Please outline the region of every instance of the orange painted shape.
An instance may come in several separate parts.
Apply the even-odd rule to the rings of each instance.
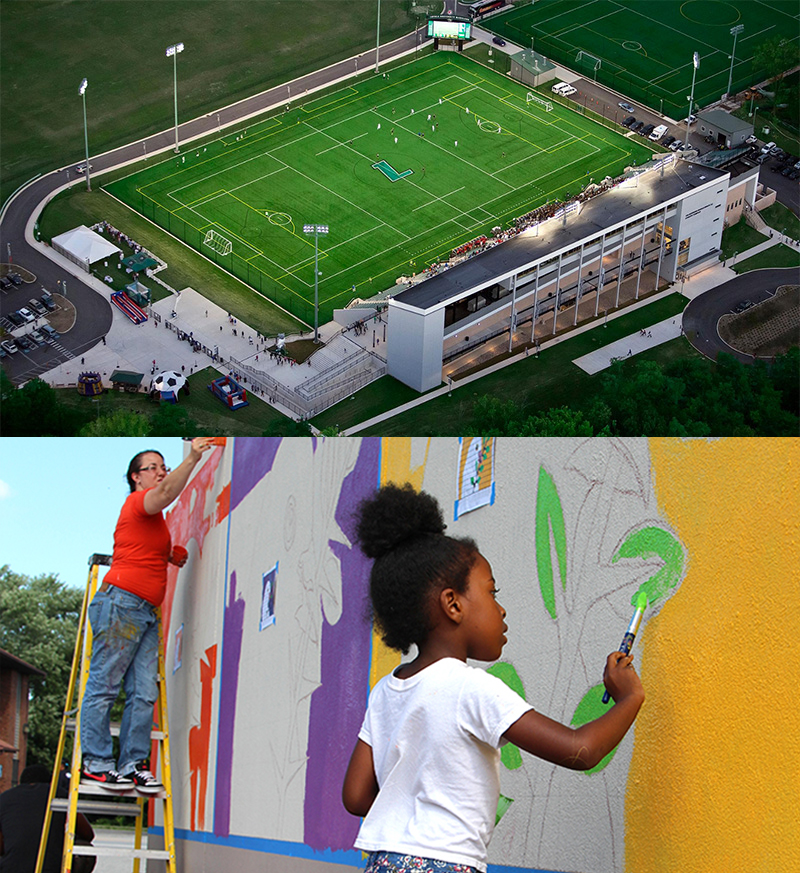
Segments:
[[[207,789],[213,686],[213,680],[216,675],[216,664],[217,648],[216,644],[205,651],[206,661],[200,660],[201,699],[200,714],[200,724],[189,729],[188,746],[189,756],[191,816],[190,827],[191,831],[204,828],[205,820],[205,805]]]
[[[800,679],[800,611],[796,602],[800,584],[800,442],[791,439],[653,440],[649,443],[656,496],[661,514],[687,547],[688,567],[681,589],[644,628],[640,670],[648,698],[635,726],[635,742],[626,795],[625,870],[670,873],[674,871],[758,873],[765,870],[800,871],[800,747],[797,738],[796,700]]]
[[[230,509],[230,498],[231,486],[229,482],[222,490],[217,499],[216,524],[220,524],[228,516]]]

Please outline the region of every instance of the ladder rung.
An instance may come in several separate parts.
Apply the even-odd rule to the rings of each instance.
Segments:
[[[151,740],[165,740],[165,733],[159,729],[151,729]],[[112,736],[119,736],[121,724],[119,723],[110,723],[110,732]],[[76,721],[73,717],[66,720],[65,725],[67,729],[75,731]]]
[[[90,557],[89,562],[89,566],[96,565],[111,566],[112,556],[96,553]]]
[[[78,812],[101,815],[127,815],[137,817],[141,814],[141,807],[135,803],[117,803],[98,801],[85,801],[79,799],[77,805]],[[69,807],[69,798],[54,798],[50,807],[54,811],[67,812]]]
[[[150,860],[170,860],[170,854],[168,850],[158,849],[136,849],[132,847],[100,846],[94,846],[74,845],[72,855],[93,855],[98,857],[107,856],[120,856]]]
[[[141,797],[145,799],[163,799],[166,795],[165,788],[158,792],[149,793],[140,793],[135,787],[131,787],[123,791],[113,791],[103,788],[101,784],[82,781],[79,786],[79,794],[85,796],[92,795],[108,799],[113,797],[118,798],[126,798],[135,800]]]

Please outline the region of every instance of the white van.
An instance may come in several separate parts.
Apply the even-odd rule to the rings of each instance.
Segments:
[[[661,125],[657,126],[649,135],[649,139],[653,141],[658,141],[667,133],[668,129],[667,125]]]
[[[552,93],[559,95],[563,94],[564,90],[570,88],[571,86],[564,82],[559,82],[551,87]]]

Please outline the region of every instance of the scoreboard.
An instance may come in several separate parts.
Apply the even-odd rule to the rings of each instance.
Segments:
[[[450,17],[434,18],[429,18],[427,36],[436,39],[450,39],[467,40],[471,39],[471,22],[467,19],[458,18],[451,16]]]

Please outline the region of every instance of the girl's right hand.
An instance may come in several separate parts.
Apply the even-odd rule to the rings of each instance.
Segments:
[[[644,699],[644,691],[641,681],[632,664],[633,656],[616,650],[608,656],[604,672],[603,679],[606,689],[615,702],[632,695],[639,695]]]

